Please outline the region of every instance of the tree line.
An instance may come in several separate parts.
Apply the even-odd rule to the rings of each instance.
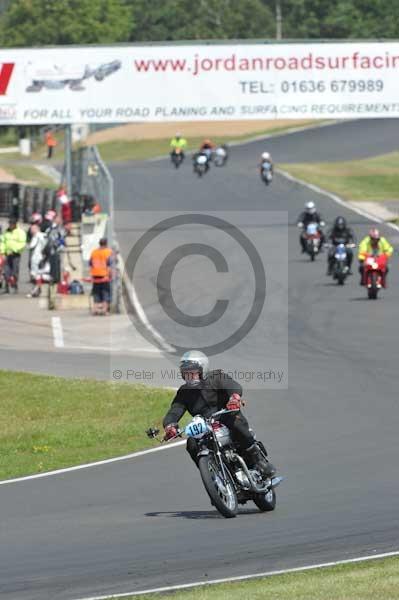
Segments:
[[[275,10],[277,1],[281,6],[283,39],[340,39],[379,38],[390,39],[399,37],[399,3],[383,0],[261,0],[155,0],[0,0],[0,43],[2,47],[14,47],[79,44],[106,44],[126,42],[231,39],[274,39],[276,31]]]

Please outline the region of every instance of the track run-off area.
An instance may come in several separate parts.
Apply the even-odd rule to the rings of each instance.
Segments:
[[[338,214],[344,215],[360,240],[370,226],[369,219],[277,174],[269,189],[261,183],[256,168],[261,151],[268,149],[277,163],[338,160],[367,157],[398,149],[399,120],[351,121],[233,147],[227,167],[211,170],[202,181],[194,177],[189,161],[176,172],[167,160],[111,165],[116,194],[116,232],[124,259],[129,253],[133,236],[141,226],[134,216],[142,211],[282,211],[288,213],[288,228],[281,223],[264,231],[264,243],[270,250],[272,272],[279,264],[273,253],[280,235],[288,235],[288,272],[286,290],[288,305],[288,389],[248,391],[246,414],[270,452],[272,460],[287,479],[277,491],[278,501],[276,512],[262,514],[248,503],[234,520],[225,520],[211,507],[196,470],[181,446],[113,463],[0,486],[0,596],[6,600],[65,600],[115,594],[280,570],[398,551],[399,523],[396,504],[399,488],[397,479],[399,415],[397,389],[397,311],[399,296],[398,254],[394,254],[389,275],[389,287],[376,302],[367,301],[365,290],[359,287],[357,273],[341,288],[326,277],[325,253],[312,264],[299,251],[296,220],[306,201],[313,199],[329,226]],[[132,364],[132,357],[123,354],[116,360],[102,354],[55,350],[50,357],[45,352],[0,350],[1,366],[71,376],[109,377],[111,363],[122,369]],[[273,347],[273,340],[252,338],[244,367],[260,368]],[[158,307],[146,303],[145,293],[140,299],[149,321],[156,328],[163,319]],[[161,358],[135,355],[134,368],[153,368]],[[382,224],[382,233],[398,248],[399,232]],[[207,282],[204,275],[196,272],[193,295]],[[285,285],[276,273],[271,283]],[[274,307],[271,292],[268,306]],[[191,299],[178,298],[183,305]]]

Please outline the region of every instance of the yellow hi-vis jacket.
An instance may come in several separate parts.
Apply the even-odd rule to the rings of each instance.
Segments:
[[[173,138],[170,143],[170,146],[172,150],[179,148],[179,149],[184,150],[187,145],[187,141],[185,138],[181,138],[179,139]]]
[[[374,250],[371,244],[371,240],[370,236],[367,236],[359,243],[358,258],[361,262],[364,260],[367,254],[373,254]],[[381,237],[378,243],[378,254],[386,254],[389,259],[393,253],[393,248],[385,238]]]
[[[0,255],[9,255],[15,253],[21,254],[24,249],[26,245],[26,234],[24,230],[17,226],[14,230],[6,230],[0,237]]]

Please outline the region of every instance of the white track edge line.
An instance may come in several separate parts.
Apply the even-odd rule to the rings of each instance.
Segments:
[[[143,307],[138,298],[134,285],[131,281],[126,271],[124,259],[119,251],[119,260],[121,264],[122,274],[122,279],[124,283],[131,302],[135,309],[137,316],[142,324],[157,341],[163,350],[167,352],[173,352],[174,349],[169,345],[163,337],[151,324],[148,319]]]
[[[53,316],[51,319],[53,335],[54,345],[55,348],[64,348],[64,340],[62,322],[60,317],[58,316]]]
[[[372,221],[378,222],[399,232],[399,226],[384,220],[370,212],[355,206],[352,203],[345,200],[337,195],[315,185],[300,179],[281,169],[277,168],[274,170],[280,175],[293,182],[301,185],[317,193],[328,197],[338,204]]]
[[[157,447],[136,452],[130,454],[103,460],[91,463],[83,464],[47,472],[0,481],[0,486],[3,485],[20,482],[37,479],[47,478],[48,477],[80,470],[87,468],[94,467],[127,460],[176,447],[182,445],[186,442],[184,440]]]
[[[392,557],[399,556],[399,551],[393,551],[374,555],[370,555],[337,561],[308,565],[301,567],[291,568],[279,570],[226,578],[182,584],[174,586],[168,586],[146,590],[110,595],[106,595],[80,598],[76,600],[109,600],[131,596],[145,595],[149,594],[169,592],[175,592],[175,591],[224,583],[229,583],[274,576],[318,569],[373,560]]]

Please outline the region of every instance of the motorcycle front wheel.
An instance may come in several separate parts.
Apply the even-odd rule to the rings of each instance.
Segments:
[[[371,285],[372,286],[368,288],[368,298],[371,299],[377,299],[378,290],[377,283],[377,274],[373,272],[370,276],[369,279],[369,285]]]
[[[226,518],[231,518],[235,517],[238,511],[238,504],[236,490],[231,476],[226,469],[226,479],[224,482],[224,476],[214,456],[210,455],[206,455],[201,457],[199,461],[199,469],[204,486],[213,504],[220,513]]]

